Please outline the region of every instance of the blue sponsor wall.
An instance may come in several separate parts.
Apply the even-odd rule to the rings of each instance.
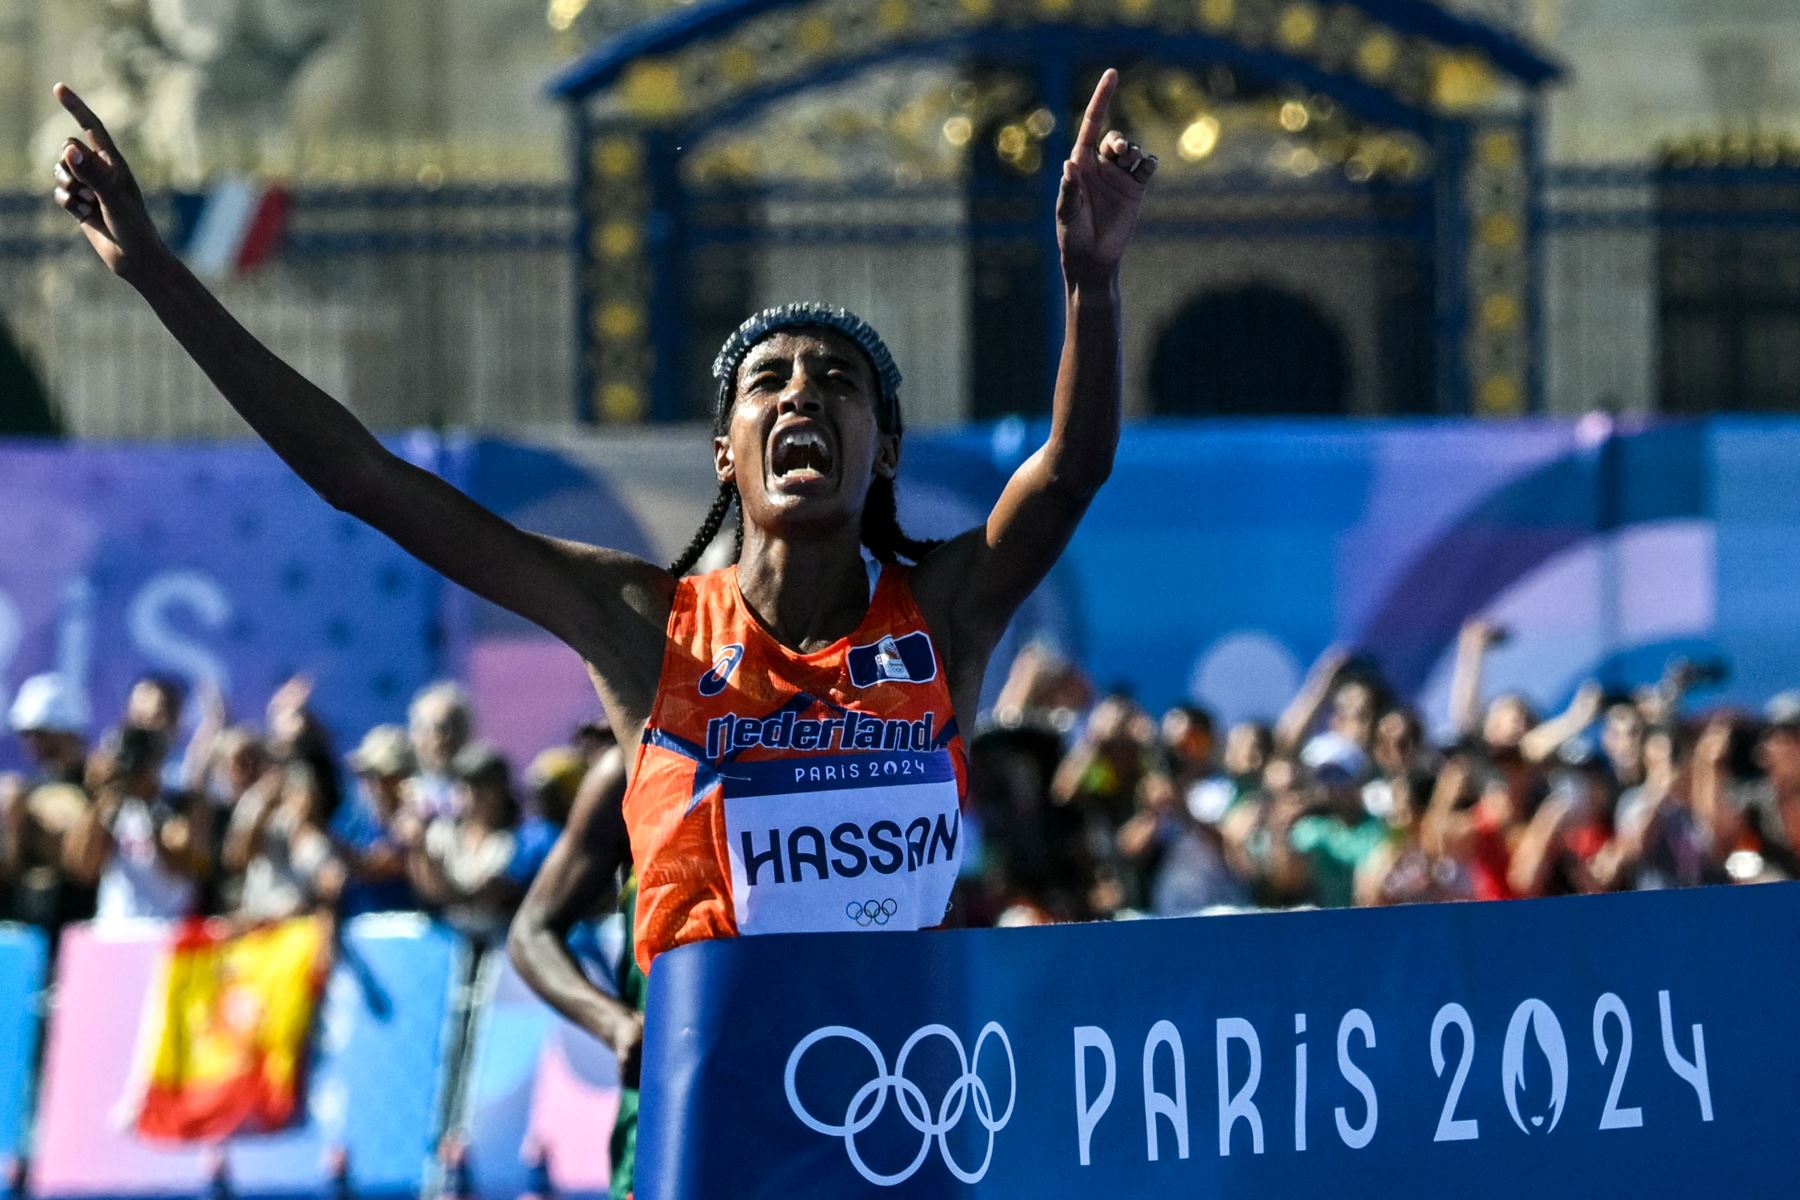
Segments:
[[[1727,686],[1700,699],[1751,704],[1800,681],[1800,633],[1788,617],[1800,567],[1800,421],[1736,419],[1629,426],[1591,417],[1578,423],[1170,422],[1128,428],[1114,472],[1047,587],[1063,623],[1047,627],[1104,683],[1126,681],[1150,704],[1195,698],[1231,717],[1272,716],[1293,693],[1313,659],[1334,643],[1370,654],[1434,724],[1445,720],[1456,629],[1473,615],[1499,620],[1516,635],[1489,657],[1488,691],[1518,689],[1543,705],[1561,703],[1588,677],[1619,687],[1653,681],[1672,654],[1724,657],[1732,669]],[[988,470],[965,474],[984,496],[1039,442],[1044,430],[1019,423],[925,439],[908,447],[907,472],[954,470],[985,452]]]
[[[1800,631],[1788,618],[1800,576],[1800,421],[1732,419],[1626,427],[1593,417],[1578,423],[1166,422],[1128,427],[1113,475],[1061,563],[1022,615],[1001,660],[1027,636],[1045,637],[1079,658],[1102,684],[1127,682],[1150,704],[1196,698],[1231,718],[1275,713],[1320,651],[1335,642],[1377,655],[1401,692],[1442,722],[1456,628],[1473,614],[1503,621],[1517,635],[1491,657],[1487,682],[1556,705],[1591,675],[1618,686],[1651,680],[1673,652],[1726,657],[1733,675],[1718,697],[1751,704],[1800,679]],[[224,682],[239,714],[251,714],[290,671],[312,672],[326,719],[346,737],[401,714],[410,692],[439,673],[471,679],[491,737],[527,755],[595,706],[575,658],[520,621],[449,587],[382,537],[312,497],[266,450],[250,444],[147,449],[14,442],[0,446],[0,531],[0,697],[35,672],[60,667],[83,685],[101,722],[117,713],[130,680],[145,669]],[[705,456],[688,434],[534,444],[415,435],[394,440],[394,447],[522,525],[664,558],[685,542],[712,495]],[[920,534],[949,535],[979,520],[1044,431],[1021,421],[909,436],[900,487],[904,521]],[[18,764],[17,745],[0,738],[0,766]]]
[[[117,717],[132,679],[151,670],[192,682],[214,680],[232,697],[237,719],[260,717],[262,704],[283,680],[301,670],[313,675],[325,717],[343,731],[388,718],[439,667],[441,586],[436,576],[372,530],[321,502],[267,450],[250,445],[183,448],[13,442],[0,443],[0,661],[0,699],[7,699],[26,676],[60,669],[88,695],[98,726]],[[445,471],[445,450],[437,439],[421,435],[397,440],[395,449],[420,466]],[[18,765],[16,743],[0,738],[0,768]]]

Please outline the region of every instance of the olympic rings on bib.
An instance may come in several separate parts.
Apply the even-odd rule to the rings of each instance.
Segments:
[[[891,898],[881,900],[851,901],[846,907],[846,916],[854,921],[860,926],[885,926],[897,913],[897,901]]]

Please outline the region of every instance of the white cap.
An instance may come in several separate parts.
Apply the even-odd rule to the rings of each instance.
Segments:
[[[30,731],[86,734],[89,718],[86,703],[82,696],[58,673],[44,673],[29,678],[22,683],[10,709],[9,722],[13,730],[20,733]]]
[[[1770,699],[1765,708],[1765,720],[1769,726],[1787,728],[1800,726],[1800,690],[1790,690],[1779,693]]]
[[[1359,745],[1335,731],[1326,730],[1311,738],[1301,752],[1301,762],[1314,771],[1329,768],[1341,770],[1353,778],[1360,778],[1368,770],[1368,756]]]

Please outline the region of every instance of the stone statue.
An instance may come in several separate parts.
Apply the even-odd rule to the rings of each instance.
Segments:
[[[178,179],[196,180],[224,162],[247,159],[280,144],[290,144],[304,132],[295,122],[295,93],[320,57],[320,51],[356,22],[358,7],[345,0],[97,0],[97,58],[104,85],[93,89],[98,101],[130,119],[122,122],[139,155]]]

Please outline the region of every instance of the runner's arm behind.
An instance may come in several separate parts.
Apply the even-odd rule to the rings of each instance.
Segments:
[[[510,958],[523,980],[559,1013],[613,1048],[620,1057],[621,1074],[630,1086],[636,1086],[636,1055],[642,1031],[642,1017],[630,1006],[599,988],[585,973],[567,943],[574,925],[594,915],[611,889],[619,869],[629,861],[629,844],[621,812],[626,782],[624,753],[615,747],[590,769],[582,783],[566,826],[526,894],[510,928],[507,945]]]

